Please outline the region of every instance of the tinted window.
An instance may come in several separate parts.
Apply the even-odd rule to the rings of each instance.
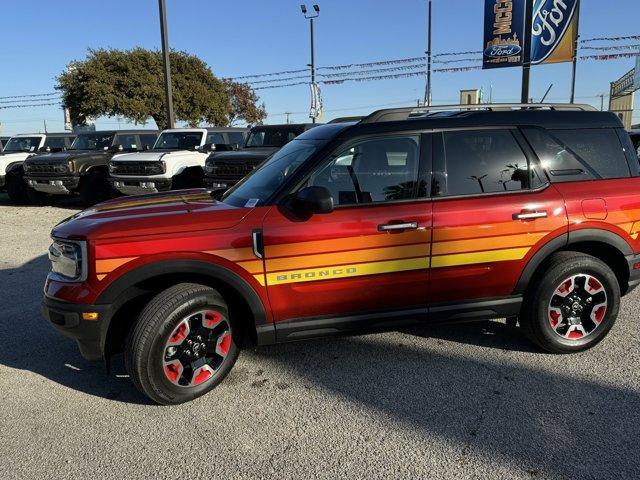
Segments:
[[[246,146],[249,147],[280,147],[292,140],[304,130],[300,127],[284,127],[282,128],[253,128],[249,135]]]
[[[71,148],[77,150],[103,150],[111,146],[113,142],[114,134],[112,133],[105,134],[95,133],[83,134],[77,136],[72,145]]]
[[[139,136],[142,147],[145,147],[152,148],[157,138],[157,135],[153,134],[141,134]]]
[[[622,147],[616,132],[612,129],[581,129],[579,130],[550,130],[550,133],[562,142],[565,146],[587,163],[601,178],[614,178],[629,177],[630,173]]]
[[[201,144],[202,136],[202,132],[163,132],[158,138],[154,146],[154,149],[183,150],[188,150],[198,146]]]
[[[332,195],[335,205],[342,205],[389,201],[415,198],[418,180],[419,154],[419,136],[409,136],[407,137],[393,137],[369,139],[350,146],[334,156],[310,177],[308,184],[312,186],[322,186],[328,189]]]
[[[529,171],[527,159],[511,132],[507,130],[477,130],[475,131],[460,131],[443,133],[444,150],[446,166],[446,174],[438,181],[442,184],[435,190],[444,195],[454,196],[524,190],[529,187],[528,171]]]
[[[137,137],[137,135],[133,134],[118,134],[115,139],[116,144],[120,144],[124,150],[135,150],[139,148]]]
[[[635,134],[631,136],[631,139],[633,143],[634,149],[636,156],[640,158],[640,134]]]
[[[213,132],[208,134],[207,138],[206,143],[217,144],[225,144],[228,142],[226,142],[223,134],[218,132]]]
[[[231,132],[229,133],[228,134],[229,138],[229,142],[232,146],[233,145],[237,144],[241,146],[244,144],[244,139],[245,137],[243,133],[239,132]]]
[[[65,138],[63,137],[50,137],[48,136],[45,140],[45,147],[49,147],[52,149],[62,149],[66,147]]]

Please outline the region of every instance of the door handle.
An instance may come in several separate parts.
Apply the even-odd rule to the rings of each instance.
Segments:
[[[406,222],[402,223],[394,223],[384,224],[378,225],[378,231],[387,231],[410,230],[414,230],[418,228],[418,222]]]
[[[547,211],[528,211],[524,210],[519,213],[516,213],[512,215],[513,220],[530,220],[540,218],[546,218],[548,215]]]

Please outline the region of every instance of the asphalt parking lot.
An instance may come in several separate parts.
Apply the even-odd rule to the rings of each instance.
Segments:
[[[625,298],[617,324],[609,336],[592,351],[570,356],[542,354],[516,331],[499,322],[459,326],[431,327],[381,334],[284,345],[243,352],[231,375],[212,393],[192,403],[176,407],[157,407],[136,391],[126,375],[121,358],[115,360],[114,375],[107,377],[102,365],[83,361],[74,343],[58,334],[41,317],[39,307],[48,264],[45,254],[52,225],[78,210],[73,202],[44,207],[17,207],[9,205],[5,194],[0,194],[0,428],[0,470],[3,478],[271,478],[608,478],[638,478],[640,467],[640,336],[639,332],[640,290]]]

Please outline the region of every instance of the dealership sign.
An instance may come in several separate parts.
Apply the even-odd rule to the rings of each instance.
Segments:
[[[491,68],[522,65],[522,44],[524,25],[524,0],[485,0],[484,36],[483,51],[483,69]]]
[[[579,0],[534,0],[532,13],[530,59],[532,64],[569,62],[573,60],[575,53],[575,43],[578,31],[578,20]],[[519,66],[523,63],[523,48],[522,39],[526,36],[524,16],[527,0],[485,0],[483,59],[483,68]]]
[[[575,43],[578,31],[578,6],[579,0],[535,0],[534,4],[531,33],[531,60],[532,64],[571,62],[575,54]]]

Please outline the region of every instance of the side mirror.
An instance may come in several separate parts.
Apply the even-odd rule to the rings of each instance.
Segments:
[[[333,212],[333,199],[329,191],[326,187],[316,186],[310,186],[301,189],[293,196],[290,203],[292,211],[297,214],[305,216],[309,216],[315,214],[325,214]]]
[[[48,146],[44,146],[40,148],[39,148],[38,152],[41,153],[47,153],[51,152],[51,148]]]
[[[240,144],[238,143],[236,143],[232,145],[232,149],[235,151],[236,151],[240,149]]]
[[[108,148],[108,151],[112,153],[117,153],[123,151],[123,146],[120,144],[114,144]]]
[[[147,151],[151,149],[150,145],[144,145],[143,147],[143,151]]]
[[[210,153],[214,151],[215,151],[216,148],[214,144],[210,143],[207,143],[198,148],[199,151],[203,153]]]

